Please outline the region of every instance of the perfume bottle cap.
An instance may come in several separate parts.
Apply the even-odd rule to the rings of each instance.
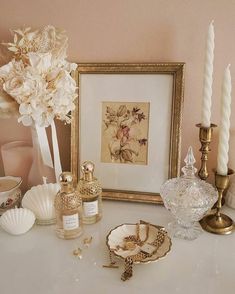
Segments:
[[[62,172],[59,177],[59,181],[62,183],[66,184],[73,183],[73,176],[71,172]]]
[[[73,176],[71,172],[62,172],[59,177],[59,181],[61,185],[62,186],[67,187],[65,186],[69,187],[72,187],[73,185]]]
[[[95,166],[94,163],[93,163],[90,161],[86,161],[81,165],[81,169],[84,174],[84,179],[87,181],[92,181],[93,179],[93,174]]]

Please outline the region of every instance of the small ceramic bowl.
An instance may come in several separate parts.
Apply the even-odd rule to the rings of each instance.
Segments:
[[[21,199],[21,192],[20,188],[19,188],[22,182],[22,177],[6,176],[4,177],[0,177],[0,215],[4,213],[5,211],[14,207],[19,206]]]

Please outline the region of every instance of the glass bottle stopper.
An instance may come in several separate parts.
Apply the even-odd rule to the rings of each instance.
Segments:
[[[193,152],[192,146],[191,145],[188,149],[187,155],[186,156],[184,160],[184,161],[186,165],[182,168],[182,172],[183,172],[185,177],[195,177],[195,172],[196,174],[197,170],[194,166],[194,165],[196,161]]]

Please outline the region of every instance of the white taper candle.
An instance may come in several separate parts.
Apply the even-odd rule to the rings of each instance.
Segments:
[[[204,127],[210,127],[211,121],[211,103],[212,93],[213,71],[214,49],[214,31],[213,20],[209,25],[207,37],[206,52],[205,60],[204,77],[203,97],[202,102],[202,108],[201,125]]]
[[[229,140],[230,119],[231,109],[231,82],[230,65],[228,65],[225,70],[224,75],[223,83],[222,86],[221,107],[221,121],[220,125],[219,144],[218,148],[217,167],[217,173],[221,175],[227,175],[228,169],[228,165],[227,167],[228,162]]]

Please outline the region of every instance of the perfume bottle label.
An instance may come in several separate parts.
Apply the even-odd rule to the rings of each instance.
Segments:
[[[79,226],[79,218],[78,214],[73,214],[75,215],[64,215],[63,218],[63,226],[64,230],[73,230],[78,228]]]
[[[83,204],[84,216],[86,217],[90,216],[94,216],[94,215],[98,214],[98,200],[94,200],[96,201],[88,202],[84,202]]]

